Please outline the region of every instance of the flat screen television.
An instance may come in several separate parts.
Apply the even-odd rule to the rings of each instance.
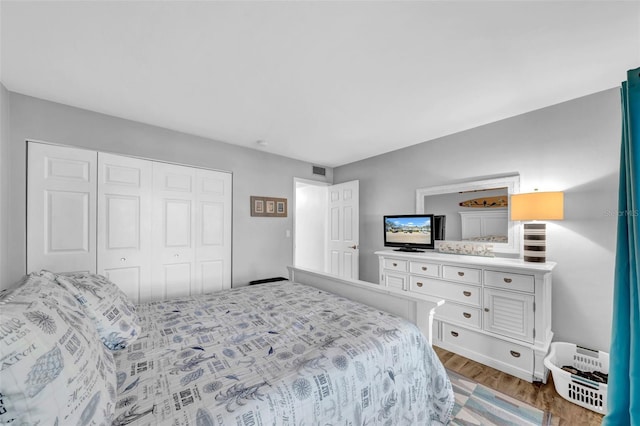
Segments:
[[[383,222],[384,247],[397,247],[396,251],[418,252],[422,249],[434,249],[434,216],[430,214],[415,214],[411,215],[384,215]]]

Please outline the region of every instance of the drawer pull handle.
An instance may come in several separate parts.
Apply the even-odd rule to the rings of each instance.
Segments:
[[[465,313],[464,311],[463,316],[468,319],[469,318],[471,318],[471,314],[466,312]]]
[[[513,357],[518,358],[522,355],[518,352],[511,350],[510,353]]]
[[[464,277],[464,272],[458,272],[458,274],[457,272],[458,276],[462,277],[463,275]]]
[[[416,283],[417,287],[422,287],[423,285],[423,283],[422,282],[418,282]]]
[[[486,312],[489,312],[490,311],[489,308],[484,308],[485,313]]]
[[[427,271],[428,268],[424,266],[421,268],[423,271]]]
[[[457,333],[459,332],[451,331],[451,335],[454,337],[458,337],[459,334]]]
[[[467,297],[470,297],[471,296],[471,292],[469,291],[463,291],[463,295]]]
[[[511,283],[512,281],[512,279],[510,278],[504,278],[504,282],[507,283]]]
[[[392,263],[392,264],[395,268],[397,265],[397,263]]]

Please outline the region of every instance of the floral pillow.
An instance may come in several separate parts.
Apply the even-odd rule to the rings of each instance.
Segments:
[[[73,295],[85,309],[86,313],[94,322],[99,336],[106,347],[112,350],[119,350],[124,348],[138,337],[141,328],[138,316],[135,311],[135,307],[120,288],[102,275],[87,273],[75,273],[71,274],[56,274],[56,281]]]
[[[22,285],[13,291],[9,299],[4,299],[0,311],[0,325],[2,332],[0,339],[0,424],[95,424],[110,423],[114,413],[116,376],[112,353],[106,349],[99,339],[94,326],[79,304],[68,292],[45,277],[32,273],[23,281]]]

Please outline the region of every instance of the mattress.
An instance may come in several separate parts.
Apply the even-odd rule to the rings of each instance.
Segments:
[[[248,425],[369,424],[391,425],[446,424],[453,405],[453,392],[444,368],[418,328],[404,319],[314,288],[290,282],[278,282],[234,289],[207,295],[137,305],[137,311],[143,324],[140,337],[126,348],[115,353],[117,376],[116,416],[113,425]]]

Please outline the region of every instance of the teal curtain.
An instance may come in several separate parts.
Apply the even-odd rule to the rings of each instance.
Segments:
[[[640,183],[639,179],[640,165],[640,68],[628,71],[627,81],[622,83],[622,139],[619,190],[619,202],[613,308],[612,337],[610,351],[610,364],[608,388],[608,412],[603,421],[603,425],[640,425],[640,284],[638,280],[638,272],[640,265],[640,204]]]

